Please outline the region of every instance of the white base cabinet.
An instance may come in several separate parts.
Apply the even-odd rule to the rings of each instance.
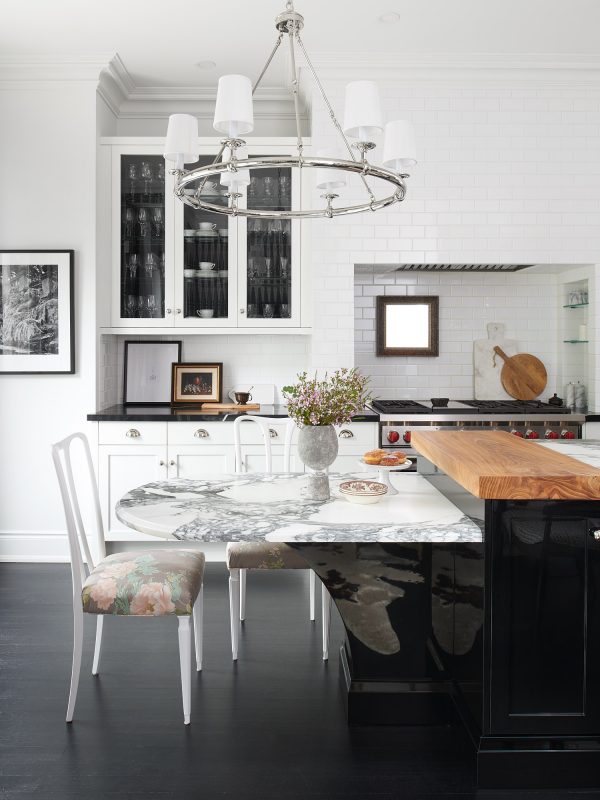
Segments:
[[[98,422],[98,477],[101,503],[107,541],[156,541],[153,537],[136,533],[120,523],[115,514],[115,505],[127,491],[149,482],[176,478],[193,479],[235,472],[235,456],[233,440],[233,424],[229,422]],[[378,424],[374,423],[354,423],[338,428],[339,454],[331,468],[332,472],[361,472],[359,460],[364,452],[377,446]],[[265,470],[265,452],[261,434],[257,426],[246,425],[241,427],[242,447],[242,471],[247,472],[259,472]],[[283,468],[283,441],[272,441],[273,469],[280,472]],[[297,454],[297,446],[292,444],[291,471],[304,471],[304,467]]]

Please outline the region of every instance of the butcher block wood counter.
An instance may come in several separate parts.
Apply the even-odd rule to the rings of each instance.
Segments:
[[[523,440],[507,432],[499,431],[412,431],[412,447],[473,495],[483,499],[510,500],[600,500],[600,470],[568,456],[539,446],[533,442]]]

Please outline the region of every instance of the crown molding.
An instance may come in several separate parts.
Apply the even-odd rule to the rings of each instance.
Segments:
[[[420,53],[379,53],[375,58],[371,52],[356,53],[316,52],[311,55],[311,59],[319,76],[328,81],[347,81],[359,78],[377,79],[381,84],[433,84],[466,83],[470,85],[495,83],[600,86],[600,54],[592,53],[529,54],[445,53],[426,54]]]
[[[101,73],[116,55],[108,53],[93,53],[71,54],[59,56],[44,54],[30,54],[19,56],[0,56],[0,83],[15,83],[26,82],[45,83],[75,81],[88,82],[98,82]]]

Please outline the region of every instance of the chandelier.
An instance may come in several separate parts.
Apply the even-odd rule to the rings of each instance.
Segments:
[[[383,124],[377,85],[369,81],[354,81],[346,86],[344,124],[340,124],[304,46],[300,33],[304,26],[304,18],[294,10],[293,2],[287,2],[285,11],[276,17],[277,40],[254,86],[244,75],[225,75],[219,78],[213,126],[217,132],[226,135],[212,164],[186,170],[184,165],[199,161],[197,118],[186,114],[174,114],[169,118],[164,157],[175,166],[171,171],[175,178],[174,194],[184,203],[196,209],[234,217],[290,219],[325,218],[383,209],[404,199],[406,192],[406,169],[416,164],[414,137],[411,125],[402,119]],[[297,142],[295,155],[248,157],[246,142],[241,137],[253,131],[253,96],[285,36],[288,42],[292,76],[291,87],[294,104]],[[241,200],[250,181],[250,170],[273,169],[316,170],[316,187],[322,191],[320,207],[277,210],[251,207]],[[296,62],[296,47],[301,51],[327,109],[332,123],[340,137],[346,158],[320,152],[315,156],[305,154],[300,124],[299,83]],[[364,199],[352,205],[337,204],[348,174],[358,174]],[[227,205],[210,202],[208,192],[203,193],[207,181],[218,181],[227,188]],[[382,167],[369,162],[368,155],[376,146],[373,139],[384,130]],[[378,179],[379,197],[372,188],[370,179]]]

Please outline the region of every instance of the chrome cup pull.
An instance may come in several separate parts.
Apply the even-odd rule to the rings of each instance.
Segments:
[[[199,438],[206,439],[204,438],[209,438],[209,434],[207,430],[205,429],[199,428],[201,429],[197,429],[194,433],[194,437]]]
[[[271,428],[269,428],[269,432],[270,438],[275,439],[273,438],[278,438],[278,435],[277,431]]]
[[[169,462],[169,466],[176,466],[176,461],[172,459]]]
[[[127,438],[139,438],[141,437],[141,433],[136,429],[133,428],[128,430],[125,434]]]
[[[354,436],[353,432],[347,429],[343,429],[338,433],[339,438],[343,439],[347,439],[354,438]]]

